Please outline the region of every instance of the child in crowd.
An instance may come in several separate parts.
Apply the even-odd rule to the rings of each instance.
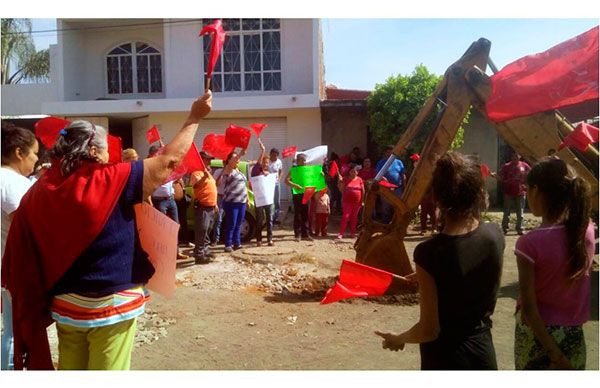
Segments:
[[[358,221],[358,214],[362,205],[365,193],[363,180],[358,175],[358,170],[357,165],[351,163],[346,177],[342,179],[341,174],[339,176],[339,188],[342,193],[342,202],[343,214],[341,222],[340,231],[337,238],[341,240],[344,236],[348,223],[350,223],[350,237],[354,238],[356,234],[356,229]]]
[[[481,222],[481,213],[485,205],[484,183],[478,163],[474,158],[454,152],[448,152],[436,162],[432,182],[434,199],[445,220],[442,232],[417,246],[414,255],[419,292],[420,318],[414,326],[400,334],[377,331],[375,333],[383,338],[383,348],[395,351],[403,349],[406,343],[420,343],[421,370],[469,370],[498,369],[491,331],[492,324],[491,317],[495,308],[502,270],[503,253],[505,246],[503,234],[498,224]]]
[[[330,200],[329,196],[327,192],[327,188],[325,188],[320,191],[312,198],[315,203],[315,211],[316,215],[315,230],[315,235],[325,237],[327,236],[327,232],[328,220],[330,212]]]
[[[595,247],[594,227],[589,218],[591,209],[589,185],[582,179],[574,175],[570,167],[560,159],[548,158],[533,167],[527,176],[527,199],[533,215],[543,217],[541,226],[518,239],[515,248],[519,274],[519,297],[517,303],[514,352],[516,369],[586,369],[586,347],[582,325],[588,321],[590,312],[590,275]]]

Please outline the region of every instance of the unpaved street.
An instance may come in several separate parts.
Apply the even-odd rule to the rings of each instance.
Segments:
[[[377,329],[404,330],[418,320],[418,307],[415,296],[356,299],[325,305],[318,304],[325,291],[333,282],[343,258],[354,259],[351,240],[320,239],[313,242],[294,242],[291,229],[287,225],[275,232],[276,247],[255,248],[251,245],[230,255],[222,253],[222,247],[217,247],[218,255],[213,263],[195,266],[192,262],[179,262],[178,287],[171,301],[155,294],[147,306],[148,312],[141,321],[131,369],[142,370],[419,370],[418,346],[408,345],[403,352],[382,351],[380,339],[372,333]],[[516,234],[508,232],[502,281],[495,313],[493,335],[500,370],[513,370],[514,309],[517,292],[517,270],[513,252]],[[588,355],[587,369],[598,370],[598,271],[596,266],[593,276],[592,319],[585,326]],[[411,256],[415,246],[425,238],[415,234],[407,238],[407,248]],[[329,232],[337,232],[335,220]],[[492,213],[489,217],[497,219],[500,214]]]

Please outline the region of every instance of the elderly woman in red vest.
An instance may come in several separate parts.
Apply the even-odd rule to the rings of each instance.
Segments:
[[[59,369],[129,369],[137,316],[142,315],[148,295],[144,286],[155,270],[141,247],[135,224],[134,204],[140,203],[168,178],[170,174],[183,159],[192,142],[200,120],[211,111],[212,97],[210,91],[193,103],[183,127],[161,155],[129,163],[108,164],[107,130],[86,121],[75,121],[62,130],[51,152],[53,159],[52,166],[24,197],[11,226],[2,265],[2,283],[10,292],[13,298],[14,356],[15,369],[53,369],[46,331],[47,326],[56,320],[59,340]]]

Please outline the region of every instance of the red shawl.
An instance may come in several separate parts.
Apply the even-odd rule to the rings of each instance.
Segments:
[[[32,187],[23,198],[11,225],[3,258],[1,277],[3,286],[8,289],[12,297],[14,342],[14,369],[53,369],[46,329],[52,322],[49,310],[51,298],[49,291],[100,233],[113,210],[129,177],[132,166],[128,163],[106,165],[86,163],[65,178],[60,173],[59,163],[55,163]]]

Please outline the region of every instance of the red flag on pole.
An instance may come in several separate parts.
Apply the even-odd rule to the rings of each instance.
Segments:
[[[484,179],[491,175],[491,172],[489,168],[486,164],[481,164],[480,167],[480,169],[482,176]]]
[[[335,160],[331,163],[329,171],[329,176],[333,178],[334,177],[338,174],[339,170],[338,166]]]
[[[326,304],[335,302],[346,298],[370,296],[380,296],[384,294],[392,282],[393,277],[392,273],[351,261],[347,260],[343,260],[340,270],[339,279],[334,286],[327,291],[325,296],[320,304]]]
[[[226,142],[225,135],[217,135],[212,133],[208,133],[203,140],[203,144],[202,149],[212,155],[221,160],[225,160],[229,154],[236,148],[232,145]]]
[[[269,125],[262,123],[252,123],[254,124],[250,124],[250,126],[253,130],[258,138],[260,135],[263,129]]]
[[[208,64],[206,71],[206,78],[209,79],[211,78],[213,70],[220,55],[225,39],[226,34],[222,26],[222,19],[217,19],[210,24],[203,27],[199,34],[200,36],[212,33],[213,37],[211,43]]]
[[[239,147],[244,149],[247,148],[251,137],[251,133],[248,129],[231,124],[228,127],[225,132],[225,136],[226,142],[234,146],[235,147]]]
[[[148,144],[151,144],[155,142],[160,141],[161,138],[158,130],[156,126],[154,124],[146,133],[146,137]]]
[[[120,137],[114,136],[109,134],[107,137],[108,148],[109,158],[108,163],[117,163],[122,161],[122,141]]]
[[[61,130],[70,125],[70,121],[51,116],[42,119],[36,122],[34,126],[35,130],[34,129],[35,134],[41,141],[47,149],[51,149],[55,143]]]
[[[292,156],[296,154],[297,148],[296,146],[291,146],[284,148],[282,151],[282,157],[285,158]]]
[[[591,125],[584,122],[581,122],[574,130],[574,131],[565,137],[558,147],[558,151],[567,146],[576,148],[582,152],[585,152],[588,146],[599,141],[599,129]]]
[[[524,57],[506,66],[490,78],[491,84],[491,93],[486,105],[486,109],[489,119],[495,122],[500,122],[574,104],[599,97],[599,60],[599,27],[597,26],[590,30],[569,40],[559,44],[542,53]]]
[[[316,188],[311,186],[310,186],[303,188],[305,189],[302,200],[302,204],[307,204],[315,193]]]

